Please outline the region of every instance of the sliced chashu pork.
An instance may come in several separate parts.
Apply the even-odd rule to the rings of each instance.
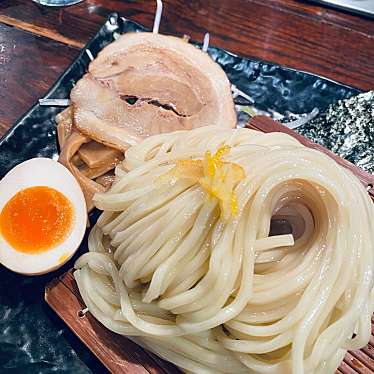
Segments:
[[[98,56],[89,66],[89,72],[80,80],[72,91],[71,98],[74,108],[74,123],[81,132],[93,139],[123,151],[150,135],[211,125],[233,128],[237,122],[229,82],[223,70],[205,53],[179,38],[149,33],[134,33],[124,35],[101,51]],[[136,102],[131,105],[126,98],[135,98]]]

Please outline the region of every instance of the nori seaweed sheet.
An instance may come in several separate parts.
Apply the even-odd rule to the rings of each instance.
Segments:
[[[370,91],[345,100],[341,100],[336,103],[329,106],[321,115],[302,126],[297,129],[299,133],[326,147],[335,153],[360,167],[364,170],[370,173],[374,173],[374,91]]]

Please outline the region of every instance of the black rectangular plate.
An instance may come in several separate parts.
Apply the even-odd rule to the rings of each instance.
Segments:
[[[26,277],[12,273],[1,266],[0,271],[0,373],[43,373],[86,373],[91,371],[103,373],[106,371],[92,354],[83,346],[44,303],[44,286],[47,282],[72,266],[76,257],[61,269],[54,273],[39,277]],[[232,83],[252,98],[255,107],[270,114],[275,113],[286,116],[290,113],[306,113],[317,107],[322,111],[330,104],[357,94],[358,90],[317,76],[261,61],[240,57],[218,48],[209,47],[209,53],[224,69]],[[20,118],[0,141],[0,179],[18,163],[33,157],[57,157],[57,147],[54,117],[62,108],[40,106],[36,104]],[[94,57],[105,46],[113,41],[116,35],[128,32],[145,31],[145,28],[133,22],[112,14],[94,37],[81,52],[78,57],[47,93],[45,98],[68,98],[73,85],[86,71],[90,60],[85,50],[89,49]],[[85,251],[86,242],[82,243],[78,255]]]

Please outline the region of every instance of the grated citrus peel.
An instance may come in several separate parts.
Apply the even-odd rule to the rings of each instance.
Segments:
[[[213,156],[209,150],[205,154],[204,159],[200,160],[188,159],[178,160],[173,168],[167,173],[158,178],[158,182],[162,184],[184,178],[193,180],[196,183],[200,184],[210,197],[218,199],[221,211],[221,215],[225,220],[238,213],[238,207],[237,198],[233,188],[245,177],[245,170],[239,165],[232,162],[223,161],[222,157],[228,154],[232,148],[228,144],[217,149]]]

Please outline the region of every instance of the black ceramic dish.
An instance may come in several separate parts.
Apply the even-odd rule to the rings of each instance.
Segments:
[[[93,371],[102,373],[106,371],[93,356],[72,334],[44,303],[44,284],[72,266],[74,258],[65,267],[54,273],[40,277],[25,277],[9,272],[4,268],[0,268],[0,373],[85,373]],[[316,107],[323,111],[330,104],[358,93],[358,90],[306,73],[263,62],[236,56],[218,48],[210,47],[208,52],[224,69],[231,82],[253,99],[253,105],[260,110],[270,113],[278,113],[285,116],[289,113],[306,113]],[[0,179],[18,163],[33,157],[57,157],[57,148],[54,117],[62,108],[41,106],[37,104],[24,114],[0,141]],[[76,59],[44,97],[49,98],[68,98],[73,85],[85,72],[90,61],[85,49],[89,49],[94,57],[105,46],[114,40],[115,36],[121,33],[146,30],[141,26],[112,14],[107,21]],[[86,242],[81,245],[80,253],[86,250]],[[96,218],[91,216],[92,222]]]

